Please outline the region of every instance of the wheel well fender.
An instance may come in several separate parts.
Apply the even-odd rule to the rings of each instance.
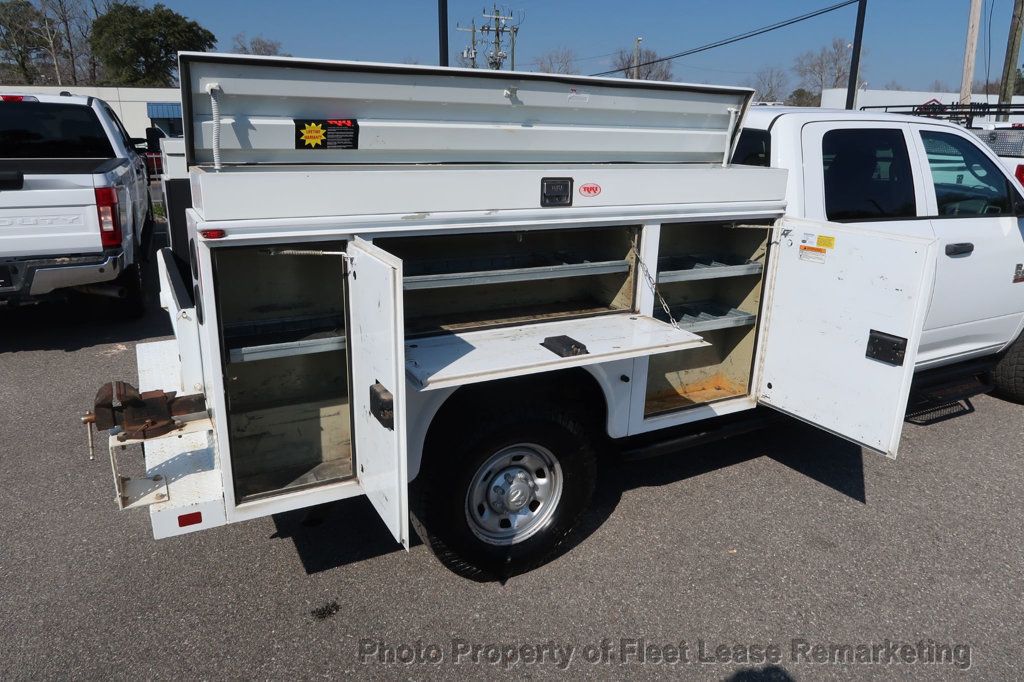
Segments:
[[[581,412],[591,415],[595,424],[604,424],[608,436],[617,438],[626,435],[630,383],[621,378],[632,374],[632,360],[611,362],[582,368],[573,368],[473,384],[453,389],[418,392],[410,386],[407,392],[407,412],[410,416],[407,426],[408,480],[412,480],[418,475],[424,453],[430,449],[432,439],[437,438],[444,432],[454,429],[485,407],[491,409],[523,400],[544,400],[577,406]],[[626,406],[620,410],[613,409],[617,405]]]

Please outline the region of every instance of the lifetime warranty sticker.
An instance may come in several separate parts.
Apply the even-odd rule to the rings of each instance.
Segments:
[[[294,121],[295,133],[295,149],[353,150],[358,148],[359,125],[357,119],[305,119]]]

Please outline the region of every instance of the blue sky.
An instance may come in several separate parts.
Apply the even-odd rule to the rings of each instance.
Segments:
[[[583,73],[593,73],[609,67],[608,53],[632,44],[633,36],[644,36],[644,45],[661,53],[676,52],[830,5],[838,0],[606,0],[507,0],[501,5],[526,12],[517,47],[517,68],[527,67],[535,57],[554,47],[569,47],[577,53]],[[221,49],[229,50],[234,34],[261,35],[281,42],[285,51],[301,57],[437,63],[436,0],[336,0],[332,2],[263,0],[163,0],[163,4],[199,22],[215,33]],[[969,0],[868,0],[862,77],[872,89],[894,80],[908,89],[924,89],[937,79],[959,89]],[[856,10],[854,5],[784,29],[673,62],[675,80],[704,83],[743,84],[763,66],[790,68],[796,55],[842,37],[852,41]],[[985,77],[989,11],[992,7],[990,76],[995,80],[1000,74],[1013,0],[985,0],[975,78]],[[451,63],[467,41],[469,35],[455,31],[455,26],[480,17],[483,0],[449,0]]]

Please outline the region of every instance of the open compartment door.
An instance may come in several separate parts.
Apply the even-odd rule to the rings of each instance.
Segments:
[[[935,263],[934,240],[873,232],[858,226],[847,227],[829,223],[783,219],[775,230],[774,270],[762,328],[761,368],[758,384],[758,401],[872,450],[896,457],[925,314],[930,299]]]
[[[366,495],[398,542],[409,549],[409,525],[405,414],[404,337],[401,260],[357,237],[348,244],[349,337],[354,450],[357,476]]]

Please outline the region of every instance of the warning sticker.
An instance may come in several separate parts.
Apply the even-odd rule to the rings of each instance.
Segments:
[[[801,244],[799,248],[800,249],[799,256],[800,259],[806,261],[820,263],[825,263],[827,250],[822,247],[810,246]]]
[[[358,134],[359,130],[358,121],[354,119],[305,119],[294,121],[295,131],[295,149],[304,149],[350,150],[358,148]]]
[[[817,235],[816,246],[828,249],[835,248],[835,236]]]
[[[1024,283],[1024,264],[1017,264],[1015,272],[1013,278],[1013,283]]]

